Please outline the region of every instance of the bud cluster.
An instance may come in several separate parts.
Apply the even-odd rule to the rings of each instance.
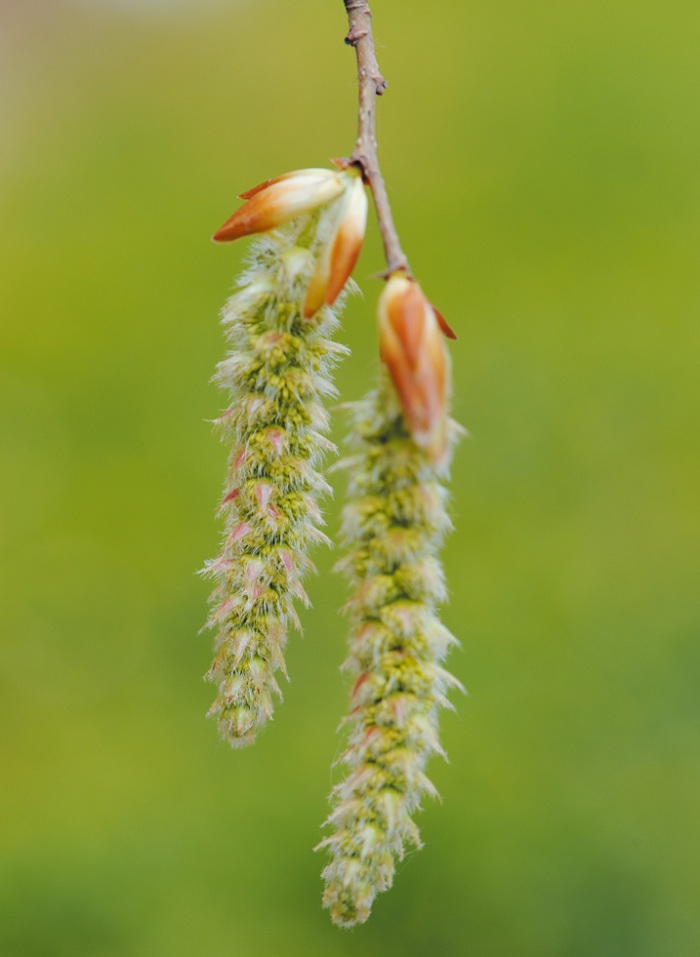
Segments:
[[[334,831],[318,846],[328,848],[331,859],[324,871],[326,886],[324,902],[336,924],[349,926],[366,921],[375,895],[392,885],[396,859],[402,860],[406,844],[421,845],[418,830],[412,819],[423,794],[436,794],[423,769],[431,753],[443,753],[437,736],[437,709],[448,704],[445,691],[460,684],[439,665],[455,640],[437,618],[436,607],[447,598],[437,551],[450,523],[446,510],[446,493],[439,480],[446,473],[450,438],[458,428],[445,418],[446,444],[438,466],[430,447],[424,449],[415,440],[392,384],[385,374],[380,388],[352,407],[352,439],[360,450],[346,462],[350,475],[342,532],[349,551],[340,564],[354,588],[347,606],[352,622],[349,656],[343,667],[352,675],[351,711],[345,722],[349,728],[348,748],[340,759],[350,773],[332,792],[333,810],[326,823]]]
[[[230,393],[230,405],[218,421],[232,445],[221,511],[226,523],[221,553],[204,571],[216,581],[209,626],[216,630],[216,654],[207,678],[217,685],[218,694],[208,714],[216,716],[222,736],[236,747],[252,743],[259,727],[272,716],[274,696],[282,696],[274,673],[285,673],[284,652],[289,624],[299,627],[293,600],[308,601],[300,579],[312,566],[307,553],[313,544],[328,540],[319,528],[323,524],[319,502],[330,489],[319,470],[325,454],[335,448],[326,436],[329,422],[323,399],[335,392],[330,378],[333,364],[346,350],[329,338],[338,322],[330,304],[336,300],[359,253],[366,201],[361,180],[353,171],[308,170],[274,180],[243,195],[247,202],[216,235],[219,241],[275,228],[255,243],[248,269],[222,315],[232,349],[217,370],[216,381]]]

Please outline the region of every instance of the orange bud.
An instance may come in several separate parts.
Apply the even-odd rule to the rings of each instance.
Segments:
[[[364,238],[367,217],[368,203],[364,185],[360,176],[356,176],[346,193],[344,213],[334,238],[330,259],[330,275],[325,304],[332,305],[338,296],[352,272],[359,256]]]
[[[316,268],[309,285],[303,308],[303,317],[309,319],[325,304],[333,304],[350,276],[358,258],[364,238],[368,204],[364,186],[360,174],[345,174],[346,185],[345,192],[339,204],[337,217],[330,236],[320,252]]]
[[[394,273],[390,277],[379,301],[378,310],[381,359],[387,366],[398,394],[406,421],[414,440],[435,462],[443,459],[447,449],[447,407],[450,382],[450,364],[440,323],[434,310],[416,283],[401,273]]]
[[[335,171],[323,169],[305,169],[285,174],[257,186],[241,195],[246,201],[212,237],[218,242],[231,241],[241,237],[274,229],[301,214],[308,212],[336,198],[343,192],[344,184],[341,175]]]

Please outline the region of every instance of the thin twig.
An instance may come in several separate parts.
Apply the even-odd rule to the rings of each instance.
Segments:
[[[357,58],[359,91],[358,134],[355,149],[348,162],[361,168],[365,180],[372,192],[387,263],[386,275],[400,270],[410,275],[408,261],[402,250],[392,215],[384,182],[378,162],[376,135],[376,97],[382,95],[388,84],[381,73],[377,62],[371,24],[371,12],[367,0],[344,0],[349,22],[349,31],[344,41],[355,48]]]

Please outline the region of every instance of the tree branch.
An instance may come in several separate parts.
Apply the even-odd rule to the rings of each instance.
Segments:
[[[382,95],[388,84],[381,73],[377,62],[371,24],[371,13],[368,0],[344,0],[349,22],[349,31],[345,39],[345,43],[355,48],[357,59],[359,92],[358,133],[355,149],[348,163],[359,167],[372,192],[387,263],[386,275],[400,270],[410,276],[410,270],[407,259],[402,250],[392,215],[384,182],[378,162],[376,135],[376,97]]]

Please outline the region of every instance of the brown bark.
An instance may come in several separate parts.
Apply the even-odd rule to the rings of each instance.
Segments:
[[[359,92],[358,135],[354,151],[348,162],[361,168],[365,182],[369,185],[374,201],[387,264],[386,276],[398,270],[410,276],[410,270],[407,259],[402,250],[392,215],[385,185],[378,161],[376,135],[376,98],[384,93],[387,83],[380,72],[376,56],[372,30],[371,13],[368,0],[344,0],[349,22],[349,31],[344,41],[356,50]]]

